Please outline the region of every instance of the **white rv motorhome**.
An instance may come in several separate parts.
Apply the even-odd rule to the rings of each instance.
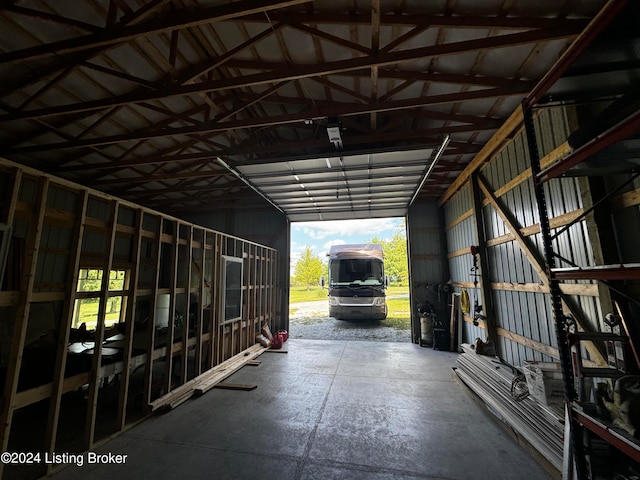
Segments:
[[[343,320],[357,319],[384,320],[387,315],[387,307],[385,299],[385,290],[388,284],[388,280],[384,273],[384,259],[382,246],[377,244],[347,244],[330,246],[329,257],[329,265],[328,288],[330,317]]]

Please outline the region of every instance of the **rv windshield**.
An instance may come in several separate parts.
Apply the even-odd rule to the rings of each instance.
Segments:
[[[355,284],[359,285],[380,286],[384,285],[384,279],[383,264],[381,260],[370,258],[359,258],[355,259],[342,259],[330,261],[329,272],[330,285],[334,286]]]

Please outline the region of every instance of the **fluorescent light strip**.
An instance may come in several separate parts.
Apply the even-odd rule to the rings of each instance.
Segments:
[[[450,136],[447,135],[433,158],[433,160],[428,168],[410,201],[408,206],[411,206],[417,197],[421,190],[424,184],[430,175],[433,169],[440,158],[442,154],[446,148],[450,140]]]
[[[233,168],[225,162],[219,157],[217,157],[218,162],[225,168],[253,190],[253,191],[259,195],[269,203],[280,212],[286,215],[286,213],[268,197],[240,173]]]

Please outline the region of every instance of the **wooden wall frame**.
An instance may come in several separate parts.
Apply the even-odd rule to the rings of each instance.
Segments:
[[[41,420],[43,434],[31,435],[35,452],[68,451],[60,434],[66,397],[83,391],[86,400],[75,425],[83,434],[82,445],[73,447],[80,453],[124,430],[152,411],[152,407],[176,389],[253,345],[255,341],[254,326],[266,321],[273,329],[276,325],[279,288],[280,253],[275,249],[187,222],[0,158],[0,175],[7,177],[9,187],[8,208],[0,222],[0,268],[10,240],[19,234],[24,247],[23,271],[19,289],[0,293],[0,304],[11,318],[0,318],[13,328],[1,409],[0,441],[3,451],[12,451],[13,424],[39,410],[36,406],[48,402]],[[31,306],[38,302],[58,302],[51,379],[48,383],[25,388],[19,386]],[[74,371],[79,356],[67,350],[72,335],[77,335],[73,320],[79,270],[89,264],[98,265],[104,272],[98,301],[97,326],[93,334],[94,348],[86,353],[86,368]],[[241,315],[226,321],[222,318],[224,258],[233,258],[243,267]],[[106,322],[110,292],[108,271],[126,268],[128,280],[123,290],[116,293],[127,300],[122,305],[124,320],[114,326]],[[39,266],[48,254],[65,258],[65,267],[56,282],[43,285]],[[156,335],[158,295],[170,295],[169,318],[165,337]],[[63,229],[69,237],[68,246],[48,249],[46,231],[52,227]],[[115,379],[115,409],[104,410],[101,403],[106,379]],[[154,362],[165,361],[162,387],[154,385]],[[50,464],[29,472],[33,479],[51,473],[55,468]],[[55,202],[58,194],[73,198],[73,208]],[[107,337],[117,337],[117,355],[107,356],[114,343],[107,343]],[[98,242],[105,255],[98,255],[86,246]],[[148,311],[145,319],[138,318],[143,304]],[[24,192],[25,181],[33,193],[28,198]],[[0,465],[0,478],[3,471],[14,467]],[[19,222],[21,233],[16,233],[15,222]],[[135,389],[141,390],[138,396],[132,396]],[[180,324],[176,311],[183,317]]]
[[[6,266],[10,240],[12,230],[11,225],[4,224],[0,224],[0,288],[2,285],[4,277],[4,273]]]

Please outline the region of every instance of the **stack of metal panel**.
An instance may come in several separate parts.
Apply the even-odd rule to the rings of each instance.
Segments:
[[[467,344],[462,344],[463,353],[458,356],[456,374],[474,393],[484,401],[490,411],[513,430],[519,437],[523,439],[560,472],[562,468],[563,444],[564,433],[564,417],[558,412],[541,404],[531,397],[527,397],[520,401],[516,401],[512,395],[512,382],[515,374],[511,367],[499,361],[497,357],[479,355]]]

